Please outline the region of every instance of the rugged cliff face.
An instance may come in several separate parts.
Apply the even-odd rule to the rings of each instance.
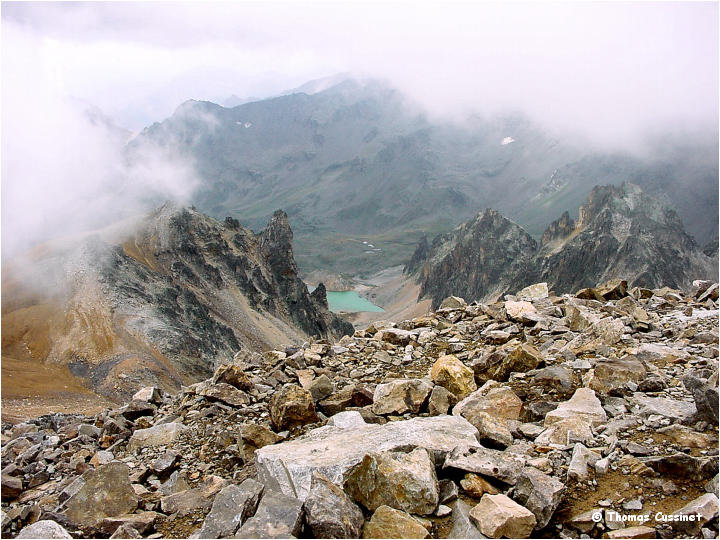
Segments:
[[[644,194],[637,186],[627,183],[620,186],[597,186],[591,192],[584,205],[580,207],[577,223],[566,212],[549,226],[542,236],[540,246],[521,228],[492,210],[487,210],[450,233],[436,237],[430,248],[420,243],[406,272],[415,274],[421,285],[420,296],[432,298],[435,308],[446,296],[455,295],[475,299],[490,299],[538,281],[545,281],[558,293],[573,292],[616,277],[627,279],[629,284],[652,288],[664,284],[672,288],[688,289],[694,279],[713,279],[717,277],[717,262],[702,252],[691,237],[685,232],[678,216],[660,202]]]
[[[231,357],[242,348],[258,350],[289,343],[300,343],[310,337],[338,337],[353,330],[351,325],[329,312],[322,298],[311,297],[298,276],[292,250],[292,234],[285,212],[276,211],[266,229],[257,235],[230,217],[222,223],[193,210],[167,204],[139,221],[115,227],[78,241],[44,247],[3,267],[3,354],[22,361],[67,365],[72,374],[86,379],[96,392],[113,397],[126,395],[141,384],[152,383],[172,390],[208,376],[218,363]]]
[[[463,292],[465,298],[481,298],[502,293],[507,285],[506,279],[508,275],[520,274],[529,263],[537,248],[537,244],[521,227],[507,219],[494,210],[486,209],[473,220],[462,225],[450,233],[436,237],[429,250],[429,255],[420,269],[421,288],[420,297],[430,296],[437,307],[443,298]],[[419,259],[418,251],[414,259]]]

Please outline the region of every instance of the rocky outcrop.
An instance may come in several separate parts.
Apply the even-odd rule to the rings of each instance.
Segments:
[[[479,299],[501,294],[507,288],[507,275],[516,275],[529,265],[538,245],[522,228],[491,209],[486,209],[474,219],[462,225],[453,231],[435,238],[424,262],[420,264],[421,251],[426,251],[422,243],[413,256],[421,289],[419,297],[431,297],[435,308],[444,298],[454,295],[466,298]]]
[[[405,272],[414,275],[421,288],[419,298],[430,298],[434,307],[438,307],[442,299],[451,295],[486,301],[495,299],[535,282],[544,282],[557,293],[569,293],[620,277],[626,280],[628,285],[652,288],[663,286],[690,291],[693,280],[703,275],[706,279],[717,279],[717,260],[704,254],[685,230],[675,212],[642,192],[637,186],[625,183],[621,186],[595,186],[579,210],[579,218],[576,223],[567,212],[549,226],[542,236],[540,246],[521,228],[492,210],[485,210],[475,218],[449,233],[436,237],[430,248],[421,242]]]
[[[102,394],[127,399],[138,386],[153,385],[176,391],[183,385],[207,378],[219,364],[230,362],[239,349],[260,351],[288,343],[301,343],[310,337],[338,337],[353,331],[351,324],[332,314],[318,292],[312,296],[298,275],[292,249],[293,234],[284,211],[275,212],[265,230],[257,235],[230,217],[221,223],[192,209],[176,207],[169,203],[134,223],[121,225],[87,238],[69,249],[59,244],[3,266],[3,354],[22,361],[68,364],[71,372],[86,380],[91,388]]]
[[[221,367],[207,380],[185,387],[173,396],[153,388],[139,388],[130,404],[91,416],[52,414],[2,429],[3,537],[226,537],[249,538],[290,537],[537,538],[718,537],[717,415],[718,353],[718,312],[712,284],[700,284],[692,297],[667,289],[628,288],[616,283],[557,298],[538,285],[525,292],[527,306],[508,321],[511,300],[488,306],[452,298],[443,310],[410,320],[372,325],[332,345],[324,340],[236,359],[232,367]],[[476,359],[495,354],[504,359],[516,355],[500,380],[487,380],[458,403],[444,385],[468,389],[467,374],[478,379],[471,367]],[[622,528],[615,514],[650,514],[643,526]],[[671,523],[651,519],[658,511],[699,518]],[[641,308],[647,315],[648,327],[638,327],[629,307]],[[224,400],[227,387],[244,393],[245,400]],[[312,395],[314,381],[332,393]],[[400,414],[395,404],[409,401]],[[388,399],[393,407],[375,407]],[[498,330],[508,337],[498,343]],[[384,387],[403,391],[376,392]]]

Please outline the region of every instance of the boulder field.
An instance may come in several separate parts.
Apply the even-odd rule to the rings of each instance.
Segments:
[[[718,532],[718,284],[698,281],[691,295],[670,289],[629,288],[620,280],[559,297],[539,283],[493,304],[469,303],[458,297],[448,298],[435,313],[399,322],[381,321],[332,343],[321,340],[262,354],[242,352],[216,369],[214,376],[171,395],[152,387],[140,388],[127,405],[91,416],[53,414],[2,428],[2,535],[9,538],[595,538],[717,538]]]

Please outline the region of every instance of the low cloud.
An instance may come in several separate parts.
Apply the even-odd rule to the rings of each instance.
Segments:
[[[197,182],[192,162],[186,157],[178,155],[171,149],[145,146],[136,150],[132,160],[126,159],[125,144],[132,134],[118,127],[91,104],[63,95],[53,79],[53,66],[46,64],[34,39],[16,28],[4,28],[3,92],[2,99],[2,247],[5,260],[42,241],[95,229],[117,220],[143,212],[167,198],[181,203],[189,201]]]

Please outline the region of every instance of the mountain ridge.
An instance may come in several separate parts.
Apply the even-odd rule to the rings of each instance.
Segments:
[[[661,283],[674,288],[689,289],[694,279],[717,279],[717,267],[685,231],[677,214],[657,200],[645,195],[637,185],[625,183],[620,186],[595,186],[579,210],[579,220],[573,220],[567,211],[546,229],[539,244],[521,227],[492,209],[487,209],[449,233],[437,236],[431,244],[421,241],[405,270],[406,274],[414,276],[421,286],[419,299],[431,297],[435,308],[444,298],[452,295],[481,300],[500,297],[509,290],[544,281],[559,293],[568,293],[622,276],[632,285],[655,289]]]

